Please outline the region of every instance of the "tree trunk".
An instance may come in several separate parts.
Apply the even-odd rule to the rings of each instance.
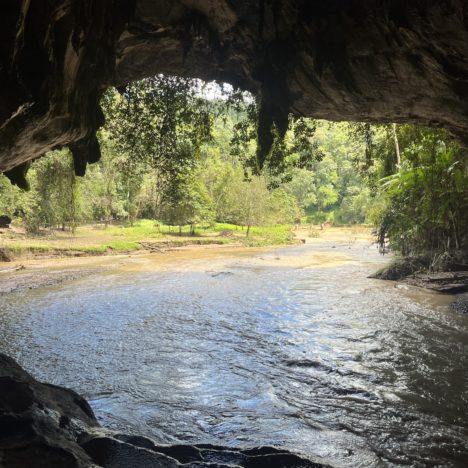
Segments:
[[[396,160],[397,168],[399,168],[401,164],[401,159],[399,143],[397,135],[396,127],[397,128],[395,123],[392,124],[392,129],[395,147],[396,156]]]
[[[246,238],[250,237],[249,236],[250,230],[250,225],[248,225],[247,228],[246,234]]]

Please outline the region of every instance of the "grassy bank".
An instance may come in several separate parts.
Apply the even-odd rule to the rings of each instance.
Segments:
[[[20,228],[4,229],[0,231],[0,249],[3,253],[5,258],[13,259],[25,256],[73,256],[100,255],[116,253],[128,253],[140,250],[150,250],[165,249],[190,245],[217,245],[234,244],[248,246],[264,246],[290,244],[296,241],[289,225],[251,227],[248,238],[245,227],[222,223],[197,227],[195,235],[190,235],[190,227],[184,225],[179,233],[179,228],[162,225],[150,220],[139,220],[132,225],[113,225],[106,227],[102,225],[89,225],[79,226],[74,233],[57,230],[45,230],[37,235],[32,235],[25,232]]]

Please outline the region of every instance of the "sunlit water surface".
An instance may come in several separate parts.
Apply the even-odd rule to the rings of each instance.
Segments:
[[[318,254],[326,256],[331,248],[309,245],[283,248],[267,252],[227,252],[193,260],[166,262],[164,269],[158,268],[162,255],[141,260],[143,266],[114,271],[54,287],[0,296],[0,350],[11,355],[39,379],[73,388],[87,398],[103,424],[119,430],[148,435],[160,442],[207,442],[237,446],[278,445],[336,466],[363,467],[403,465],[422,466],[468,466],[468,317],[451,313],[446,301],[428,293],[401,289],[390,283],[366,278],[382,260],[374,249],[363,244],[337,245],[332,253],[351,257],[343,264],[300,266],[291,259]]]

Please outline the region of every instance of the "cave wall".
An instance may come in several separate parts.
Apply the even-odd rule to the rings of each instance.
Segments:
[[[468,0],[251,0],[2,0],[0,27],[0,171],[11,171],[10,176],[20,185],[28,162],[52,149],[68,145],[73,152],[77,173],[83,173],[88,162],[96,161],[100,154],[95,132],[104,120],[98,102],[105,88],[159,73],[165,73],[225,81],[261,96],[263,117],[267,125],[273,121],[283,127],[288,112],[318,118],[338,120],[409,122],[445,127],[464,141],[468,141]]]

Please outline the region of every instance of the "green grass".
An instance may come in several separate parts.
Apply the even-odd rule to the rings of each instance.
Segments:
[[[7,248],[9,251],[15,255],[20,255],[28,252],[33,253],[46,253],[50,252],[52,248],[50,246],[46,245],[37,245],[31,244],[33,245],[8,245]]]
[[[260,226],[251,227],[249,238],[246,237],[246,228],[227,223],[206,224],[197,226],[195,236],[190,236],[190,226],[183,226],[182,235],[179,235],[179,228],[166,226],[152,220],[143,219],[136,222],[132,225],[111,226],[107,228],[92,226],[79,226],[74,236],[70,233],[54,232],[50,233],[48,237],[42,236],[42,242],[37,244],[37,237],[28,238],[23,236],[16,241],[11,238],[4,246],[15,258],[25,254],[34,255],[48,255],[71,256],[82,253],[84,255],[103,255],[109,253],[122,253],[136,251],[145,248],[139,242],[146,242],[164,247],[173,247],[189,245],[226,244],[240,244],[251,247],[287,244],[294,243],[294,237],[290,225]]]
[[[236,225],[227,223],[215,223],[213,224],[197,225],[196,228],[195,236],[190,236],[190,225],[182,226],[182,237],[189,237],[193,239],[199,236],[213,237],[227,231],[231,231],[231,236],[223,237],[223,243],[241,242],[247,245],[268,245],[287,244],[293,242],[294,237],[291,231],[291,225],[271,225],[251,227],[249,238],[244,241],[246,231],[246,227]],[[143,219],[135,222],[133,226],[127,225],[109,227],[103,231],[109,235],[121,237],[126,239],[139,240],[147,238],[179,237],[179,226],[167,226],[152,220]]]
[[[142,248],[140,244],[136,242],[126,241],[113,241],[105,244],[103,245],[107,248],[110,248],[117,251],[125,251],[138,250]]]
[[[109,235],[135,239],[152,238],[163,237],[163,231],[167,230],[166,226],[159,225],[159,229],[157,222],[151,220],[143,219],[135,222],[133,226],[127,225],[111,226],[102,231]]]
[[[294,243],[294,236],[291,230],[291,225],[267,225],[265,226],[251,227],[249,238],[245,238],[243,242],[245,246],[258,246],[281,245]]]
[[[13,244],[6,247],[9,252],[13,254],[13,256],[20,256],[26,254],[35,254],[66,255],[72,252],[81,252],[89,255],[104,254],[109,252],[109,250],[117,252],[127,252],[142,249],[142,247],[138,242],[118,241],[114,241],[96,245],[74,245],[70,247],[60,247],[48,245],[17,245]]]
[[[109,235],[123,237],[130,239],[140,240],[146,238],[159,238],[167,236],[179,236],[179,226],[169,226],[154,220],[143,219],[136,221],[133,225],[125,224],[115,226],[111,226],[101,231]],[[235,230],[237,226],[229,224],[217,223],[213,225],[206,224],[204,225],[196,225],[196,235],[211,233],[217,234],[227,229]],[[190,233],[190,226],[185,224],[182,228],[182,235],[187,237]]]
[[[124,238],[128,240],[138,240],[156,238],[165,238],[168,236],[172,238],[179,237],[179,226],[168,226],[153,220],[142,219],[136,222],[132,226],[128,225],[113,226],[97,231],[113,236]],[[238,242],[240,238],[245,237],[246,231],[246,227],[227,223],[213,223],[215,224],[196,225],[195,236],[190,236],[190,226],[186,225],[182,227],[182,235],[185,239],[186,237],[195,238],[200,236],[205,237],[213,237],[227,231],[231,231],[231,236],[226,236],[224,242],[227,243],[235,241]],[[293,238],[290,225],[279,225],[277,226],[272,226],[250,227],[250,239],[263,242],[270,241],[274,244],[283,243],[290,243]]]

